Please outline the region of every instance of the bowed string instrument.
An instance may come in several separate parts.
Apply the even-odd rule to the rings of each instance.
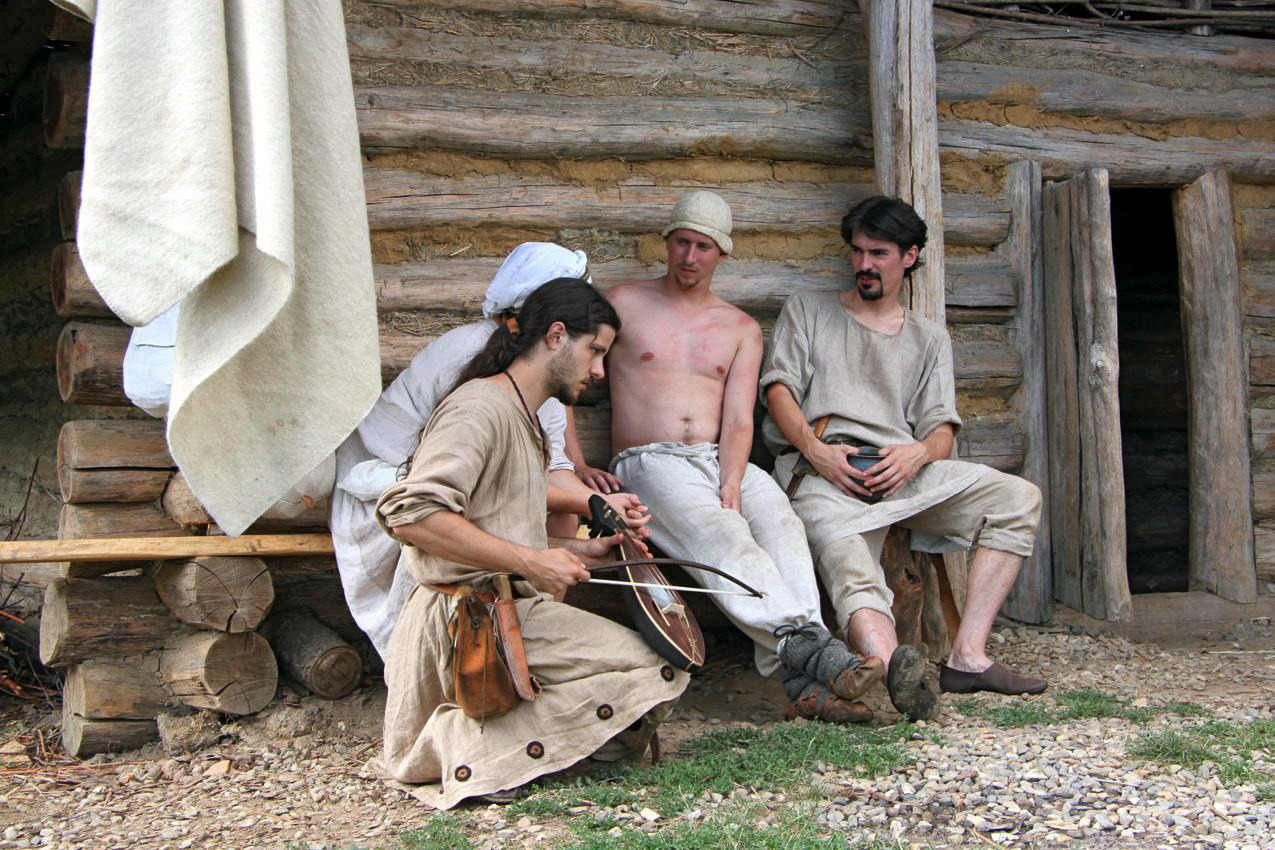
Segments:
[[[598,494],[589,499],[591,515],[588,525],[590,537],[602,537],[620,534],[623,538],[616,548],[618,560],[607,563],[585,565],[591,573],[619,572],[620,580],[591,579],[590,583],[621,586],[627,610],[637,629],[658,654],[678,669],[693,672],[702,666],[705,660],[705,642],[698,623],[679,592],[700,592],[723,595],[746,595],[762,599],[763,594],[718,568],[695,562],[676,559],[643,557],[639,540],[620,514]],[[683,587],[670,584],[660,566],[672,566],[703,571],[720,576],[740,587],[739,591],[697,587]]]

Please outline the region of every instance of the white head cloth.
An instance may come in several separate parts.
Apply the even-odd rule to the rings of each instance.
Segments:
[[[520,244],[507,257],[487,288],[483,305],[483,317],[491,318],[503,312],[521,307],[528,295],[545,283],[560,277],[581,277],[587,272],[587,255],[582,251],[573,251],[553,243],[529,242]]]

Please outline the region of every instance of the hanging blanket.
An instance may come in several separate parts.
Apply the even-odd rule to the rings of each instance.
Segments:
[[[340,0],[184,0],[175,4],[125,0],[57,0],[95,24],[78,243],[89,278],[112,310],[129,324],[142,325],[181,303],[167,431],[171,452],[195,494],[226,533],[238,534],[336,447],[370,408],[380,391],[375,299],[358,136]]]

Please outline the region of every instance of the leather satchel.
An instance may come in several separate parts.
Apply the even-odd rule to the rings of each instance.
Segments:
[[[497,594],[479,592],[467,585],[427,585],[432,589],[457,596],[457,604],[449,625],[452,641],[452,668],[455,700],[466,716],[481,720],[506,714],[521,702],[537,699],[541,692],[541,684],[529,673],[514,601],[507,576],[498,576],[494,578]]]

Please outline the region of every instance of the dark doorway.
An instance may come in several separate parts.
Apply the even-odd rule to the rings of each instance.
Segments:
[[[1187,385],[1179,291],[1178,260],[1170,189],[1111,189],[1112,242],[1117,293],[1120,371],[1119,386],[1127,532],[1127,564],[1131,593],[1187,591],[1189,570],[1188,529]]]

